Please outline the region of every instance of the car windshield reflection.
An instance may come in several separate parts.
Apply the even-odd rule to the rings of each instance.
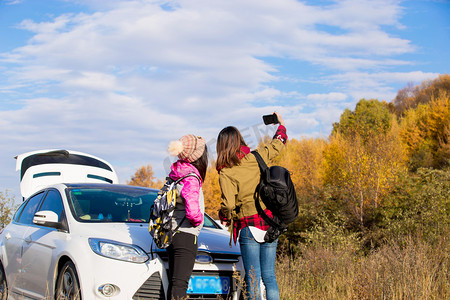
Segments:
[[[83,222],[125,222],[148,223],[150,215],[150,208],[157,196],[157,191],[148,189],[133,188],[115,187],[112,184],[111,188],[96,188],[84,187],[68,188],[67,193],[72,213],[77,220]]]
[[[83,222],[87,222],[100,223],[104,222],[135,223],[148,223],[150,216],[150,209],[154,202],[157,196],[158,190],[133,186],[114,185],[110,185],[106,187],[96,187],[79,185],[70,187],[66,189],[67,196],[72,213],[76,220]],[[205,214],[203,228],[221,229],[221,227],[209,216]]]

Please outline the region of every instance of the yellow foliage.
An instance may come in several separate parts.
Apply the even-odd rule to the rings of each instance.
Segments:
[[[421,106],[417,109],[414,109],[407,111],[404,118],[402,119],[401,124],[400,136],[408,151],[410,153],[419,145],[423,143],[425,138],[425,135],[423,131],[419,126],[420,122],[419,120],[424,118],[421,116],[425,114],[425,106]]]
[[[428,128],[428,134],[433,140],[437,142],[440,140],[446,139],[449,136],[446,136],[445,130],[450,127],[450,98],[448,93],[444,92],[435,97],[432,97],[432,100],[430,104],[430,109],[428,118],[427,122]]]
[[[154,170],[153,172],[152,167],[149,163],[148,165],[140,167],[135,173],[133,177],[132,177],[130,181],[127,181],[127,184],[137,186],[156,188],[161,188],[163,184],[163,181],[154,177]]]
[[[404,167],[406,159],[405,152],[399,140],[399,129],[395,121],[390,130],[385,134],[374,135],[369,139],[364,139],[357,135],[344,137],[341,135],[337,134],[330,138],[329,144],[324,148],[323,173],[324,183],[334,188],[337,194],[344,198],[352,211],[361,223],[364,221],[365,211],[382,203],[383,197],[391,191],[398,178],[399,174],[405,171]]]
[[[427,104],[432,101],[434,97],[438,97],[439,94],[443,92],[446,93],[450,93],[450,75],[444,74],[433,80],[424,81],[418,86],[413,86],[412,84],[408,84],[408,86],[400,90],[397,95],[393,102],[394,106],[394,110],[398,115],[402,115],[408,110],[416,108],[419,104]]]
[[[432,161],[430,164],[435,167],[440,167],[448,163],[448,159],[450,158],[449,145],[450,117],[450,94],[444,90],[431,96],[430,101],[425,104],[420,104],[415,108],[407,110],[401,122],[400,136],[408,151],[410,157],[422,151],[427,151]],[[414,162],[419,165],[423,165],[427,166],[425,161]]]
[[[286,147],[278,157],[273,160],[272,164],[280,165],[288,169],[291,173],[291,177],[297,193],[300,197],[307,197],[314,196],[317,191],[322,185],[322,181],[320,169],[321,167],[323,150],[326,144],[326,141],[322,139],[315,139],[311,138],[299,140],[293,139],[286,144]]]
[[[219,175],[215,167],[216,165],[214,161],[209,167],[207,171],[205,180],[203,184],[203,191],[205,202],[205,212],[215,219],[219,218],[217,214],[220,207],[221,199],[221,192],[219,184]]]

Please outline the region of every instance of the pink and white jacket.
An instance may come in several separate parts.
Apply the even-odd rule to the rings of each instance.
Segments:
[[[202,180],[198,181],[197,177],[189,176],[184,179],[179,183],[177,188],[181,196],[177,201],[174,213],[174,221],[173,228],[181,224],[178,230],[196,235],[198,235],[203,225],[204,215],[204,201],[202,189]],[[171,179],[176,180],[190,173],[194,173],[201,179],[198,169],[188,162],[181,160],[179,160],[172,164],[169,176]],[[184,217],[185,215],[186,219],[181,223]]]

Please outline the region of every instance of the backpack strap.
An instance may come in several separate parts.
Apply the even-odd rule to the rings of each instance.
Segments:
[[[258,211],[266,222],[271,226],[277,228],[284,228],[286,227],[276,221],[279,219],[275,216],[274,215],[274,219],[270,218],[265,212],[262,208],[260,204],[260,186],[259,184],[254,193],[255,205]],[[268,168],[267,165],[262,158],[260,154],[256,151],[251,151],[251,152],[255,157],[258,163],[260,169],[261,175],[260,183],[262,180],[262,176],[264,176],[265,172]]]
[[[260,213],[263,219],[271,226],[277,228],[281,228],[285,227],[281,224],[275,221],[275,219],[278,219],[275,215],[273,219],[268,216],[262,208],[260,204],[259,198],[259,192],[258,187],[254,194],[255,201],[255,205],[257,209],[258,213]]]
[[[194,177],[196,177],[198,180],[200,185],[201,181],[200,177],[195,173],[193,172],[190,173],[189,173],[186,175],[181,177],[175,181],[175,185],[182,181],[184,179],[191,176]]]
[[[251,152],[255,157],[258,163],[261,173],[262,173],[268,169],[267,165],[261,156],[258,152],[254,150],[255,151],[251,151]]]

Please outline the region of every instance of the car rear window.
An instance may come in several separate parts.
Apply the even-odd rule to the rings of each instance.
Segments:
[[[120,222],[124,223],[128,222],[145,223],[149,223],[150,212],[150,208],[157,196],[157,191],[148,189],[144,189],[136,187],[119,187],[113,185],[103,188],[91,187],[84,187],[68,188],[67,193],[72,213],[77,220],[83,222]]]

